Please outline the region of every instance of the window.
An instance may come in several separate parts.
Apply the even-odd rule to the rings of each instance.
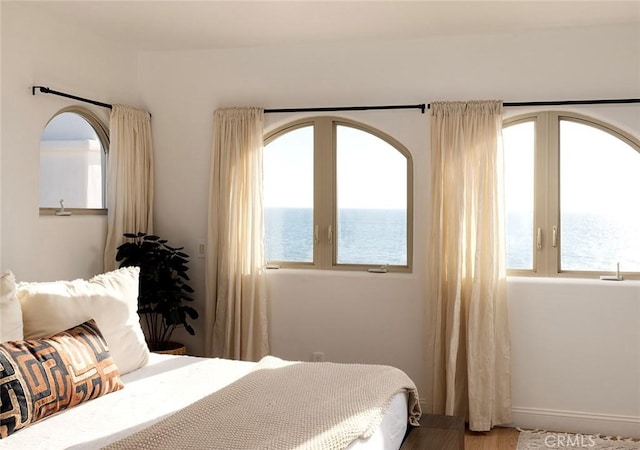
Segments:
[[[505,173],[505,198],[507,241],[507,268],[533,270],[533,242],[534,212],[534,159],[535,123],[532,119],[525,121],[516,123],[504,128],[503,133],[503,139],[505,151],[504,159]]]
[[[313,263],[313,204],[314,156],[313,152],[314,130],[312,124],[292,129],[278,137],[265,147],[264,156],[264,185],[266,253],[268,261],[284,261]]]
[[[506,122],[503,131],[505,151],[505,198],[507,222],[507,264],[511,274],[534,273],[547,276],[559,274],[592,276],[605,273],[616,273],[618,263],[623,274],[632,276],[640,274],[640,209],[637,205],[637,194],[640,190],[640,142],[626,133],[592,119],[574,114],[546,112],[512,119]]]
[[[105,212],[105,189],[106,151],[109,143],[106,128],[90,111],[79,107],[70,107],[60,111],[48,122],[41,136],[40,145],[40,214],[51,214],[63,207],[75,213],[96,213],[101,214]]]
[[[343,119],[319,117],[290,124],[268,135],[265,142],[264,157],[264,197],[266,256],[269,263],[290,267],[364,269],[388,265],[390,270],[410,271],[412,256],[412,160],[409,151],[392,138],[367,126]]]

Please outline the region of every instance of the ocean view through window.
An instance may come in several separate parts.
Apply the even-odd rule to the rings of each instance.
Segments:
[[[630,145],[608,132],[584,123],[564,119],[559,121],[560,141],[560,228],[562,232],[560,246],[561,270],[614,270],[617,263],[626,271],[640,272],[640,208],[637,203],[640,190],[640,153]]]
[[[511,118],[502,129],[505,153],[505,188],[507,267],[512,273],[551,276],[563,273],[579,276],[595,276],[591,273],[615,273],[618,262],[621,272],[637,276],[640,272],[640,209],[637,205],[637,196],[640,191],[640,144],[637,139],[609,125],[588,117],[572,113],[542,112]]]
[[[533,230],[534,226],[534,160],[535,122],[530,120],[508,126],[503,129],[505,184],[506,231],[507,265],[508,269],[519,269],[532,270],[534,266],[533,258],[534,254]]]
[[[406,240],[406,211],[398,209],[379,210],[373,209],[344,209],[339,211],[340,219],[338,241],[346,243],[341,248],[341,261],[352,264],[407,265]],[[312,260],[313,235],[312,231],[313,211],[309,208],[265,208],[265,234],[271,238],[266,240],[266,253],[268,261],[294,261],[303,262]],[[377,245],[370,245],[375,241]]]
[[[289,124],[266,138],[264,153],[264,199],[265,245],[267,262],[287,267],[332,269],[340,267],[352,270],[365,270],[370,267],[390,266],[395,270],[407,271],[411,268],[412,164],[409,152],[392,138],[361,124],[342,119],[327,117],[318,117]]]

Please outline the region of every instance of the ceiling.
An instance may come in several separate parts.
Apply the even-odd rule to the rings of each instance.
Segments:
[[[347,1],[245,1],[241,0],[225,1],[86,1],[30,1],[23,4],[78,28],[87,27],[96,33],[124,42],[138,50],[176,50],[228,48],[302,43],[324,41],[372,39],[406,39],[459,34],[503,33],[596,25],[638,24],[640,31],[640,0],[624,1],[603,0],[599,1],[524,1],[520,0],[502,1]]]

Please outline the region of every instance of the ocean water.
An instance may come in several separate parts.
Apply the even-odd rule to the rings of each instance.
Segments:
[[[640,272],[640,220],[628,220],[614,219],[610,217],[585,214],[563,214],[561,221],[561,238],[562,270],[583,270],[616,271],[616,263],[620,262],[620,270],[624,272]]]
[[[608,272],[615,271],[617,263],[620,263],[620,270],[624,272],[640,272],[640,224],[633,220],[624,220],[592,214],[564,213],[561,218],[559,237],[561,257],[561,270],[592,271]],[[532,217],[521,214],[508,214],[507,219],[507,267],[514,269],[531,269],[533,265],[534,239]],[[551,237],[548,232],[543,238],[545,245],[549,245]]]
[[[562,233],[560,240],[563,270],[615,271],[616,263],[620,262],[621,272],[640,271],[640,227],[637,222],[616,220],[585,214],[563,214],[561,226]],[[340,209],[338,217],[338,263],[407,265],[406,245],[406,211],[398,210]],[[268,261],[282,261],[311,262],[313,255],[313,211],[309,208],[265,208],[266,255]],[[507,218],[507,267],[513,269],[531,269],[533,262],[534,244],[532,218],[526,215],[510,214]]]
[[[338,262],[344,264],[407,265],[406,243],[406,212],[402,210],[354,209],[340,209],[338,215]],[[311,262],[313,255],[313,211],[309,208],[265,208],[266,257],[268,261],[280,261]],[[328,232],[325,227],[321,233]]]

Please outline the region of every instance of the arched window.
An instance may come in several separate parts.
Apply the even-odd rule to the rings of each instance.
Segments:
[[[349,120],[327,117],[320,117],[291,123],[266,136],[264,153],[264,193],[266,252],[269,263],[293,267],[364,269],[389,265],[389,270],[410,271],[412,260],[412,159],[408,150],[393,138],[375,129]]]
[[[61,201],[67,211],[103,214],[106,206],[105,195],[106,154],[109,142],[107,129],[98,118],[87,109],[74,106],[59,111],[47,124],[41,135],[40,146],[40,214],[50,214],[61,208]]]
[[[640,187],[640,142],[622,131],[594,119],[570,113],[546,112],[513,118],[506,122],[503,131],[505,150],[505,183],[507,219],[507,264],[514,274],[537,273],[543,275],[565,274],[569,275],[615,273],[619,264],[621,273],[632,276],[640,273],[640,212],[637,198]]]

